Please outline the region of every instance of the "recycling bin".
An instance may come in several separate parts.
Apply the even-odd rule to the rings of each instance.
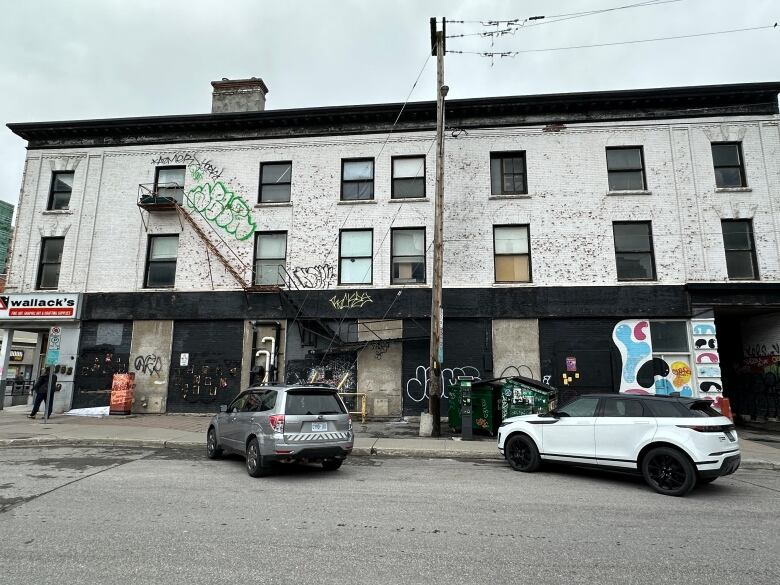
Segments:
[[[500,408],[502,420],[516,416],[548,412],[556,406],[557,391],[555,388],[538,381],[522,377],[512,377],[504,380],[501,390]]]

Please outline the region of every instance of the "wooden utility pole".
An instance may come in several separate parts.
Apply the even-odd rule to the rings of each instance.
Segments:
[[[430,18],[431,32],[432,54],[437,57],[437,83],[436,87],[437,105],[436,149],[435,208],[434,239],[433,244],[434,250],[431,319],[430,358],[430,382],[428,386],[429,402],[429,412],[432,417],[432,429],[431,436],[436,437],[441,436],[440,399],[442,391],[441,364],[443,360],[443,330],[442,294],[443,252],[443,213],[444,191],[444,100],[448,90],[444,83],[444,66],[446,19],[442,18],[442,29],[438,32],[435,18]]]

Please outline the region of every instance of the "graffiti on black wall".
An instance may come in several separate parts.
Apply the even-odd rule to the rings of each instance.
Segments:
[[[408,380],[406,384],[406,392],[408,397],[415,402],[421,402],[425,400],[429,397],[428,390],[431,378],[430,373],[430,368],[422,365],[416,367],[415,377]],[[475,381],[481,380],[481,376],[480,372],[476,367],[470,366],[461,366],[463,367],[448,368],[442,369],[442,398],[448,398],[446,391],[449,385],[455,384],[460,376],[468,376],[473,377]]]
[[[373,303],[373,301],[367,293],[363,292],[356,292],[352,293],[345,293],[340,297],[336,294],[329,300],[334,309],[341,310],[356,308],[360,308],[369,303]]]
[[[328,288],[335,280],[336,274],[332,266],[325,264],[308,267],[293,268],[293,274],[304,288]]]

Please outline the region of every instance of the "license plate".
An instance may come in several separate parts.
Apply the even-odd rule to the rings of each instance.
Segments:
[[[327,431],[328,427],[328,426],[327,422],[323,422],[321,423],[312,423],[312,431],[315,432],[322,432]]]

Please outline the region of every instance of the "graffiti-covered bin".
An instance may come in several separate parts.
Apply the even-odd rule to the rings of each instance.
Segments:
[[[506,379],[503,383],[501,389],[501,416],[502,420],[513,417],[548,412],[556,407],[557,390],[542,382],[518,376]]]
[[[500,397],[502,384],[501,380],[490,380],[488,381],[476,381],[471,385],[472,415],[472,429],[476,431],[482,431],[494,436],[497,431],[501,421]],[[448,423],[450,428],[458,433],[462,430],[461,399],[461,387],[457,382],[447,385],[447,393],[449,397],[448,408]]]

